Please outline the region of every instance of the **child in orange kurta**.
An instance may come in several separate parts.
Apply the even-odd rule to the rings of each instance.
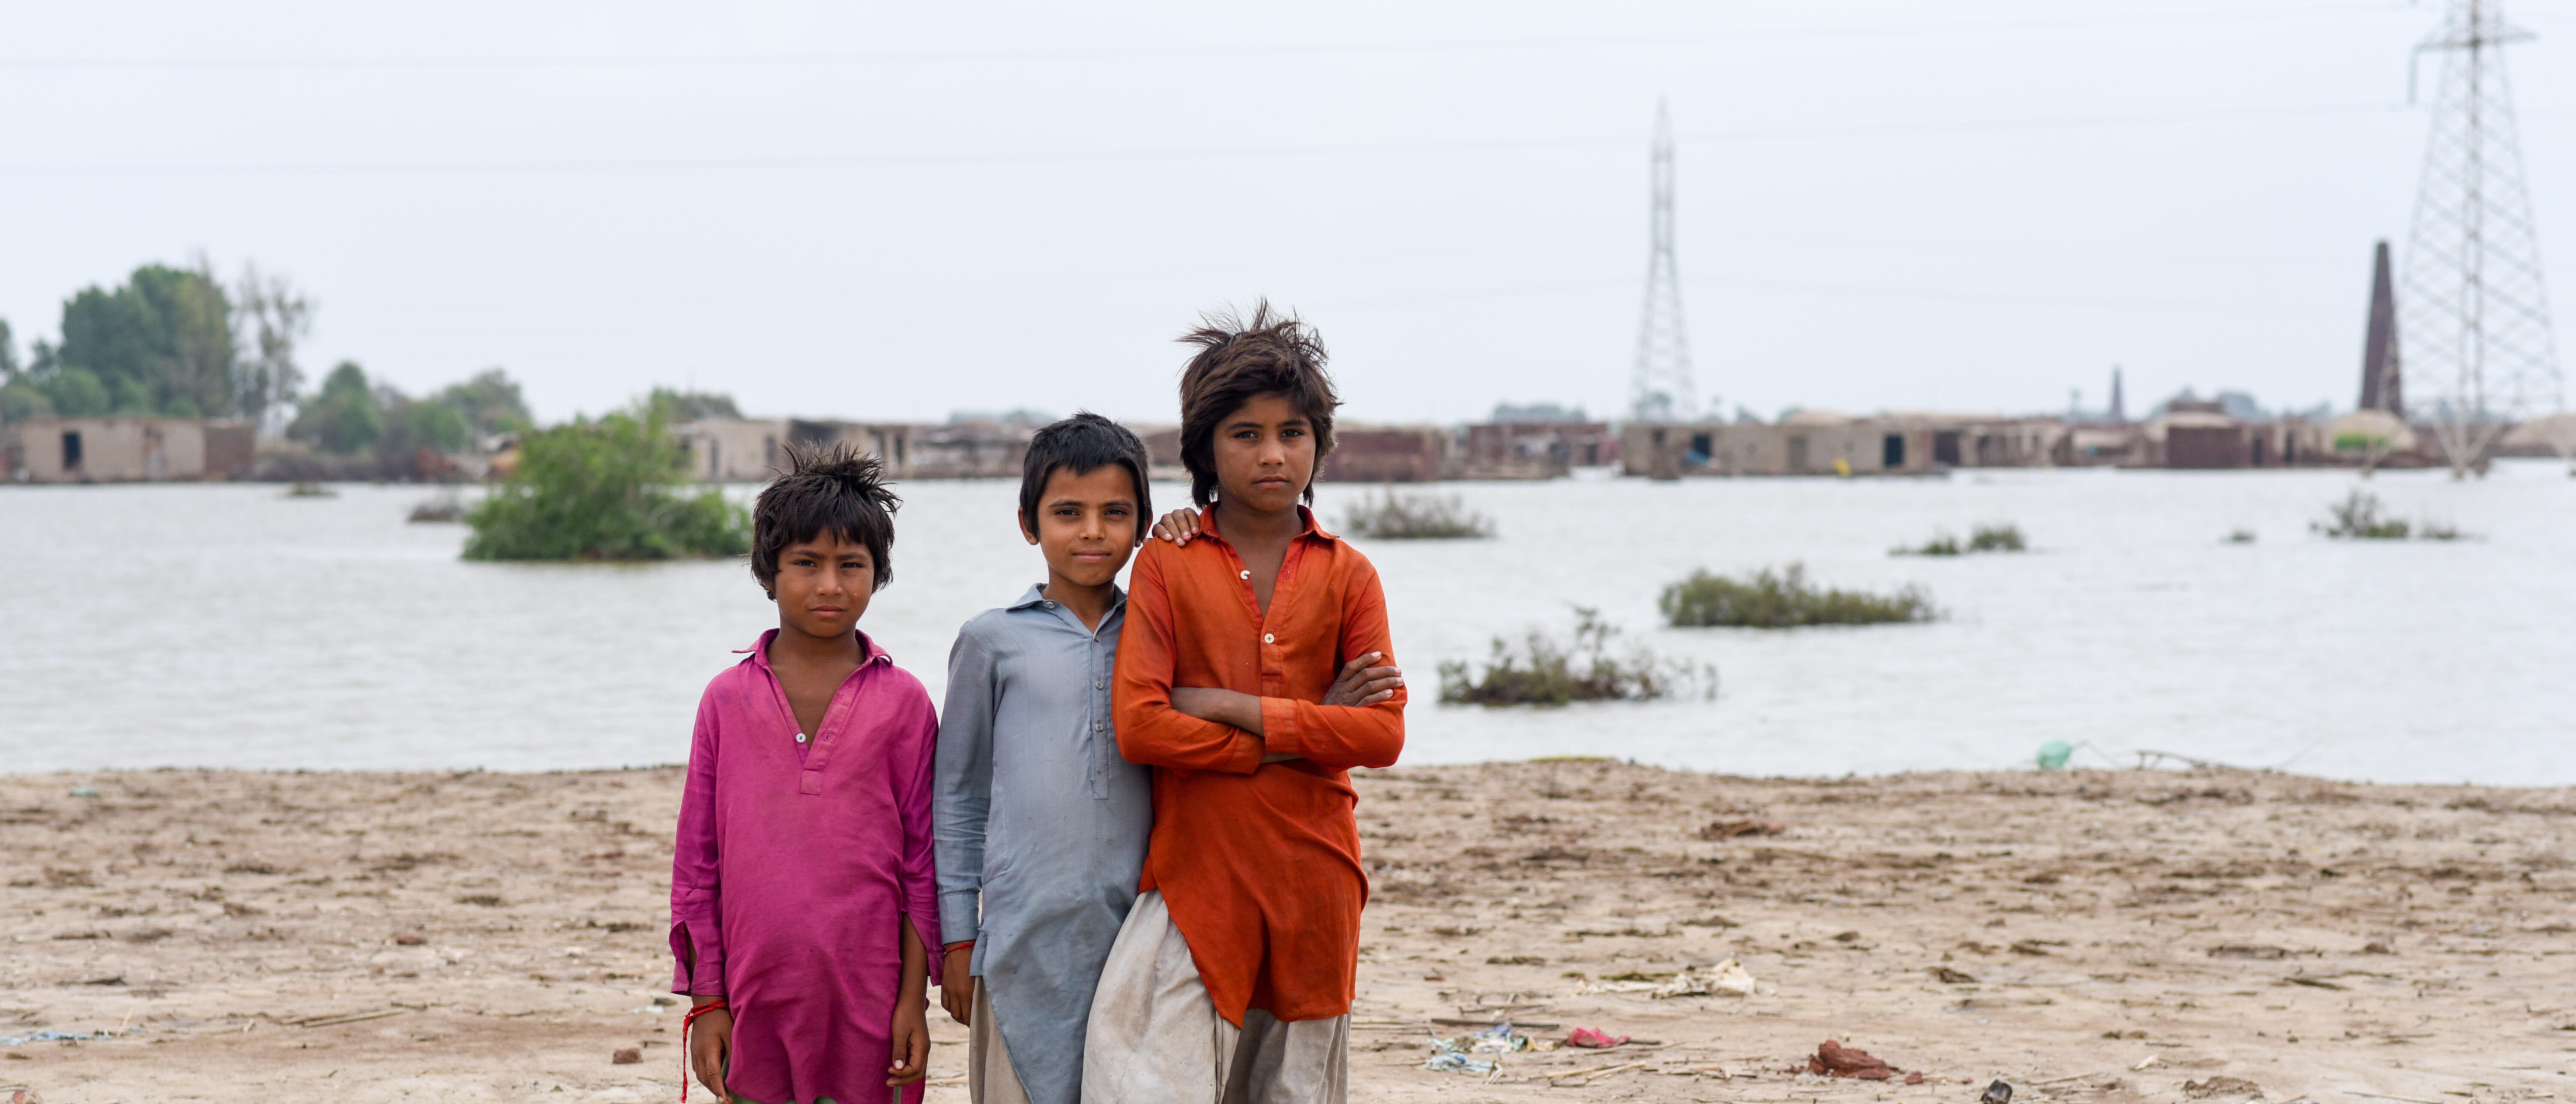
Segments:
[[[1197,538],[1185,545],[1149,542],[1136,560],[1113,690],[1118,744],[1127,759],[1154,767],[1154,822],[1138,899],[1121,929],[1094,999],[1084,1062],[1084,1100],[1126,1104],[1340,1102],[1347,1092],[1347,1037],[1365,881],[1348,769],[1391,765],[1402,751],[1404,688],[1392,662],[1383,595],[1374,569],[1361,553],[1318,526],[1306,506],[1316,463],[1330,450],[1334,400],[1320,345],[1300,321],[1272,318],[1265,307],[1245,326],[1214,322],[1188,337],[1203,347],[1183,375],[1182,454],[1203,512]]]

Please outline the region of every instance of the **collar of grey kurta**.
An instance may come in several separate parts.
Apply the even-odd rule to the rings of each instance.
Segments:
[[[1113,676],[1124,603],[1114,603],[1096,632],[1033,586],[1014,601],[970,620],[952,653],[942,726],[934,814],[943,932],[976,933],[969,969],[982,978],[1014,1068],[1032,1104],[1080,1104],[1084,1034],[1094,990],[1140,879],[1152,821],[1152,772],[1120,757],[1112,724]]]
[[[1078,617],[1059,603],[1045,597],[1043,584],[1033,584],[1021,598],[1006,608],[1013,611],[1039,609],[1055,613],[1076,628],[1083,628]],[[1126,596],[1124,590],[1112,584],[1111,602],[1100,623],[1104,628],[1122,613]],[[1085,628],[1084,632],[1096,634],[1098,630]]]

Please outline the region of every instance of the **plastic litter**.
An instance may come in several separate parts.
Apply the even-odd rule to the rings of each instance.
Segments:
[[[71,787],[67,794],[72,797],[93,798],[101,796],[100,791],[94,787],[88,786]]]
[[[65,1041],[92,1041],[109,1040],[121,1037],[119,1032],[101,1031],[89,1033],[67,1032],[48,1029],[38,1031],[26,1036],[10,1036],[0,1037],[0,1046],[33,1043]],[[139,1034],[143,1029],[138,1025],[123,1034]]]
[[[1422,1069],[1443,1072],[1460,1072],[1478,1074],[1491,1074],[1499,1068],[1496,1062],[1476,1059],[1455,1051],[1443,1051],[1426,1060]]]
[[[1578,1027],[1570,1031],[1564,1042],[1565,1046],[1589,1049],[1605,1049],[1617,1047],[1629,1041],[1631,1036],[1621,1035],[1613,1036],[1591,1028]]]
[[[2074,746],[2062,740],[2049,740],[2042,744],[2038,750],[2036,758],[2038,769],[2049,771],[2064,769],[2068,765],[2074,750]]]
[[[1999,1079],[1992,1082],[1984,1091],[1980,1099],[1981,1104],[2009,1104],[2014,1092],[2013,1086]]]
[[[1707,995],[1750,996],[1756,991],[1757,983],[1751,974],[1735,959],[1731,957],[1714,966],[1699,970],[1685,969],[1663,984],[1650,989],[1649,996],[1655,999]]]
[[[1485,1029],[1454,1038],[1432,1038],[1429,1043],[1435,1053],[1424,1062],[1423,1069],[1445,1072],[1459,1072],[1490,1075],[1499,1070],[1499,1064],[1495,1061],[1470,1056],[1480,1054],[1499,1055],[1533,1050],[1533,1040],[1514,1031],[1510,1022],[1502,1022]]]
[[[1467,1053],[1516,1053],[1531,1049],[1531,1041],[1527,1036],[1515,1033],[1510,1023],[1503,1022],[1483,1031],[1475,1032],[1459,1040],[1467,1045],[1457,1048]]]
[[[1500,1054],[1517,1053],[1535,1049],[1535,1043],[1527,1036],[1516,1032],[1508,1021],[1494,1024],[1488,1028],[1454,1038],[1431,1038],[1430,1045],[1435,1051],[1471,1054]]]

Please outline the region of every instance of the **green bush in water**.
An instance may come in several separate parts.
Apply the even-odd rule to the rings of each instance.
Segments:
[[[2412,527],[2406,520],[2381,516],[2382,502],[2374,495],[2355,488],[2344,501],[2329,506],[2329,522],[2312,524],[2312,528],[2331,538],[2401,540],[2411,536]]]
[[[2016,524],[2006,523],[1997,525],[1981,525],[1974,528],[1969,539],[1964,544],[1950,533],[1941,533],[1921,546],[1909,548],[1901,547],[1892,550],[1892,554],[1941,557],[1956,556],[1966,553],[1995,552],[2019,552],[2028,550],[2026,538]]]
[[[1700,571],[1663,589],[1658,606],[1673,627],[1703,627],[1718,626],[1764,628],[1930,621],[1937,616],[1937,609],[1920,587],[1909,587],[1889,596],[1817,587],[1807,581],[1803,565],[1793,564],[1781,570],[1764,569],[1745,579],[1726,578]]]
[[[1659,659],[1641,646],[1625,657],[1611,655],[1608,643],[1620,630],[1601,621],[1595,609],[1578,607],[1574,641],[1568,646],[1534,629],[1526,635],[1518,655],[1502,637],[1492,640],[1492,652],[1481,674],[1472,675],[1466,661],[1445,661],[1439,665],[1441,702],[1456,704],[1505,705],[1563,705],[1579,701],[1657,699],[1697,690],[1713,698],[1718,684],[1714,666]]]
[[[1981,525],[1974,529],[1967,547],[1969,552],[2020,552],[2028,550],[2025,536],[2016,524],[2007,523],[1999,525]]]
[[[624,561],[740,555],[749,551],[748,513],[713,490],[690,496],[682,475],[683,453],[660,417],[619,413],[525,434],[516,471],[464,517],[473,532],[463,552],[469,560],[595,560]]]
[[[1343,529],[1347,535],[1380,539],[1475,539],[1493,536],[1492,522],[1484,516],[1468,510],[1459,496],[1437,497],[1426,494],[1397,495],[1388,487],[1375,499],[1363,499],[1344,516]]]

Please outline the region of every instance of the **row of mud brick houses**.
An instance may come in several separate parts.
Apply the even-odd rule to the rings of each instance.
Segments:
[[[2120,424],[2059,418],[1903,413],[1856,417],[1809,410],[1774,422],[1612,423],[1586,420],[1504,420],[1453,427],[1344,424],[1320,478],[1350,482],[1424,482],[1448,479],[1546,479],[1586,466],[1663,480],[1698,476],[1923,475],[1964,468],[2095,466],[2206,469],[2336,466],[2423,466],[2443,462],[2433,431],[2369,409],[2322,422],[2296,418],[2250,422],[2227,416],[2216,403],[2175,402],[2154,418]],[[302,478],[293,453],[256,437],[248,422],[177,418],[99,417],[27,420],[0,429],[0,482],[46,483]],[[896,478],[1016,478],[1034,423],[969,420],[929,424],[779,418],[703,420],[676,427],[690,478],[712,482],[757,482],[771,477],[788,445],[845,442],[876,455]],[[2557,415],[2504,435],[2499,452],[2552,456],[2551,440],[2576,434],[2576,415]],[[1140,426],[1160,477],[1181,479],[1177,427]],[[422,465],[455,478],[507,470],[510,455]]]

